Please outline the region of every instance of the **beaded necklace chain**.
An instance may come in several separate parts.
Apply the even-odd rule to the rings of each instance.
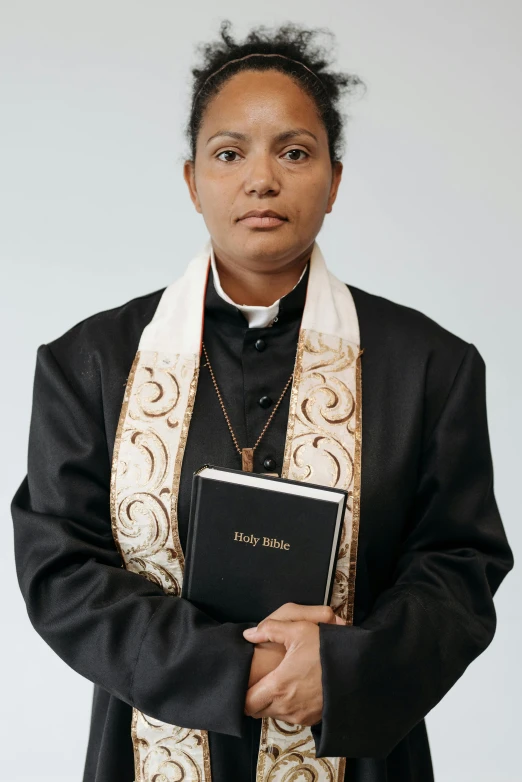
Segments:
[[[285,393],[289,386],[293,376],[293,371],[291,374],[270,416],[256,442],[254,446],[250,448],[246,447],[240,448],[238,443],[220,393],[204,342],[202,345],[205,355],[206,363],[201,366],[208,366],[215,389],[229,429],[237,451],[241,454],[242,462],[242,470],[252,472],[253,470],[253,453],[264,434],[281,402]],[[277,473],[269,473],[267,474],[279,477]]]

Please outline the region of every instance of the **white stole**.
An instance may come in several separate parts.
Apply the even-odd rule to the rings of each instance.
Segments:
[[[165,289],[150,323],[144,328],[127,382],[116,435],[111,476],[111,513],[113,534],[126,568],[160,585],[167,594],[180,595],[185,563],[178,533],[177,503],[182,463],[197,388],[203,331],[205,293],[210,269],[210,241],[188,264],[183,274]],[[344,519],[331,606],[352,625],[359,517],[361,454],[361,369],[358,319],[350,289],[329,270],[316,242],[311,255],[306,299],[298,338],[281,477],[345,489],[350,493]],[[211,782],[212,774],[207,731],[166,724],[134,708],[131,728],[135,759],[135,782],[183,780],[187,782]],[[257,782],[343,782],[345,758],[316,758],[311,728],[263,718],[257,768]]]

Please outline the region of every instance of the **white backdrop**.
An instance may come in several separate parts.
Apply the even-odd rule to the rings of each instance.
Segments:
[[[319,237],[328,264],[342,280],[420,310],[478,348],[486,362],[489,421],[498,505],[516,558],[521,536],[519,522],[521,415],[520,303],[521,59],[522,8],[517,0],[438,0],[429,4],[410,0],[355,2],[351,0],[287,1],[264,0],[262,13],[249,4],[225,0],[180,4],[163,0],[61,0],[0,0],[0,195],[1,331],[4,336],[1,400],[3,414],[1,579],[3,642],[0,648],[2,703],[2,782],[73,782],[81,780],[88,731],[92,685],[65,665],[32,629],[15,579],[9,501],[26,471],[27,440],[36,349],[87,316],[162,287],[177,277],[207,235],[201,218],[193,210],[181,176],[190,69],[196,42],[214,38],[220,19],[230,17],[241,34],[253,23],[292,21],[331,28],[338,34],[338,68],[356,71],[368,85],[366,97],[350,106],[344,177],[339,198]],[[492,644],[426,718],[437,782],[517,782],[522,779],[519,756],[520,730],[521,573],[516,564],[497,594],[498,629]]]

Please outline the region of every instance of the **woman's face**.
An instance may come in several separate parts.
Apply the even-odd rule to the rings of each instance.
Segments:
[[[274,70],[241,72],[228,80],[207,107],[197,140],[195,163],[185,162],[184,174],[195,208],[202,214],[219,258],[253,269],[281,267],[307,253],[320,229],[326,212],[332,211],[343,168],[340,163],[331,165],[326,130],[318,115],[314,102],[289,76]],[[244,216],[251,211],[276,213],[280,217]]]

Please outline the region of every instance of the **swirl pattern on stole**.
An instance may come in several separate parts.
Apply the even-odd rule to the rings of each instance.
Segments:
[[[361,375],[359,346],[339,338],[304,328],[298,342],[282,473],[282,477],[341,488],[349,492],[342,528],[331,605],[335,613],[352,625],[356,558],[359,523],[361,437]],[[316,758],[314,738],[309,727],[289,724],[272,718],[263,718],[257,768],[257,782],[343,782],[346,764],[346,758]]]
[[[138,351],[129,374],[116,435],[111,478],[111,514],[113,534],[126,568],[146,578],[159,586],[168,594],[179,596],[181,592],[184,559],[179,539],[177,520],[177,502],[181,467],[197,386],[199,366],[194,356]],[[135,782],[211,782],[208,734],[201,730],[191,730],[159,721],[133,708],[131,729],[135,762]]]

